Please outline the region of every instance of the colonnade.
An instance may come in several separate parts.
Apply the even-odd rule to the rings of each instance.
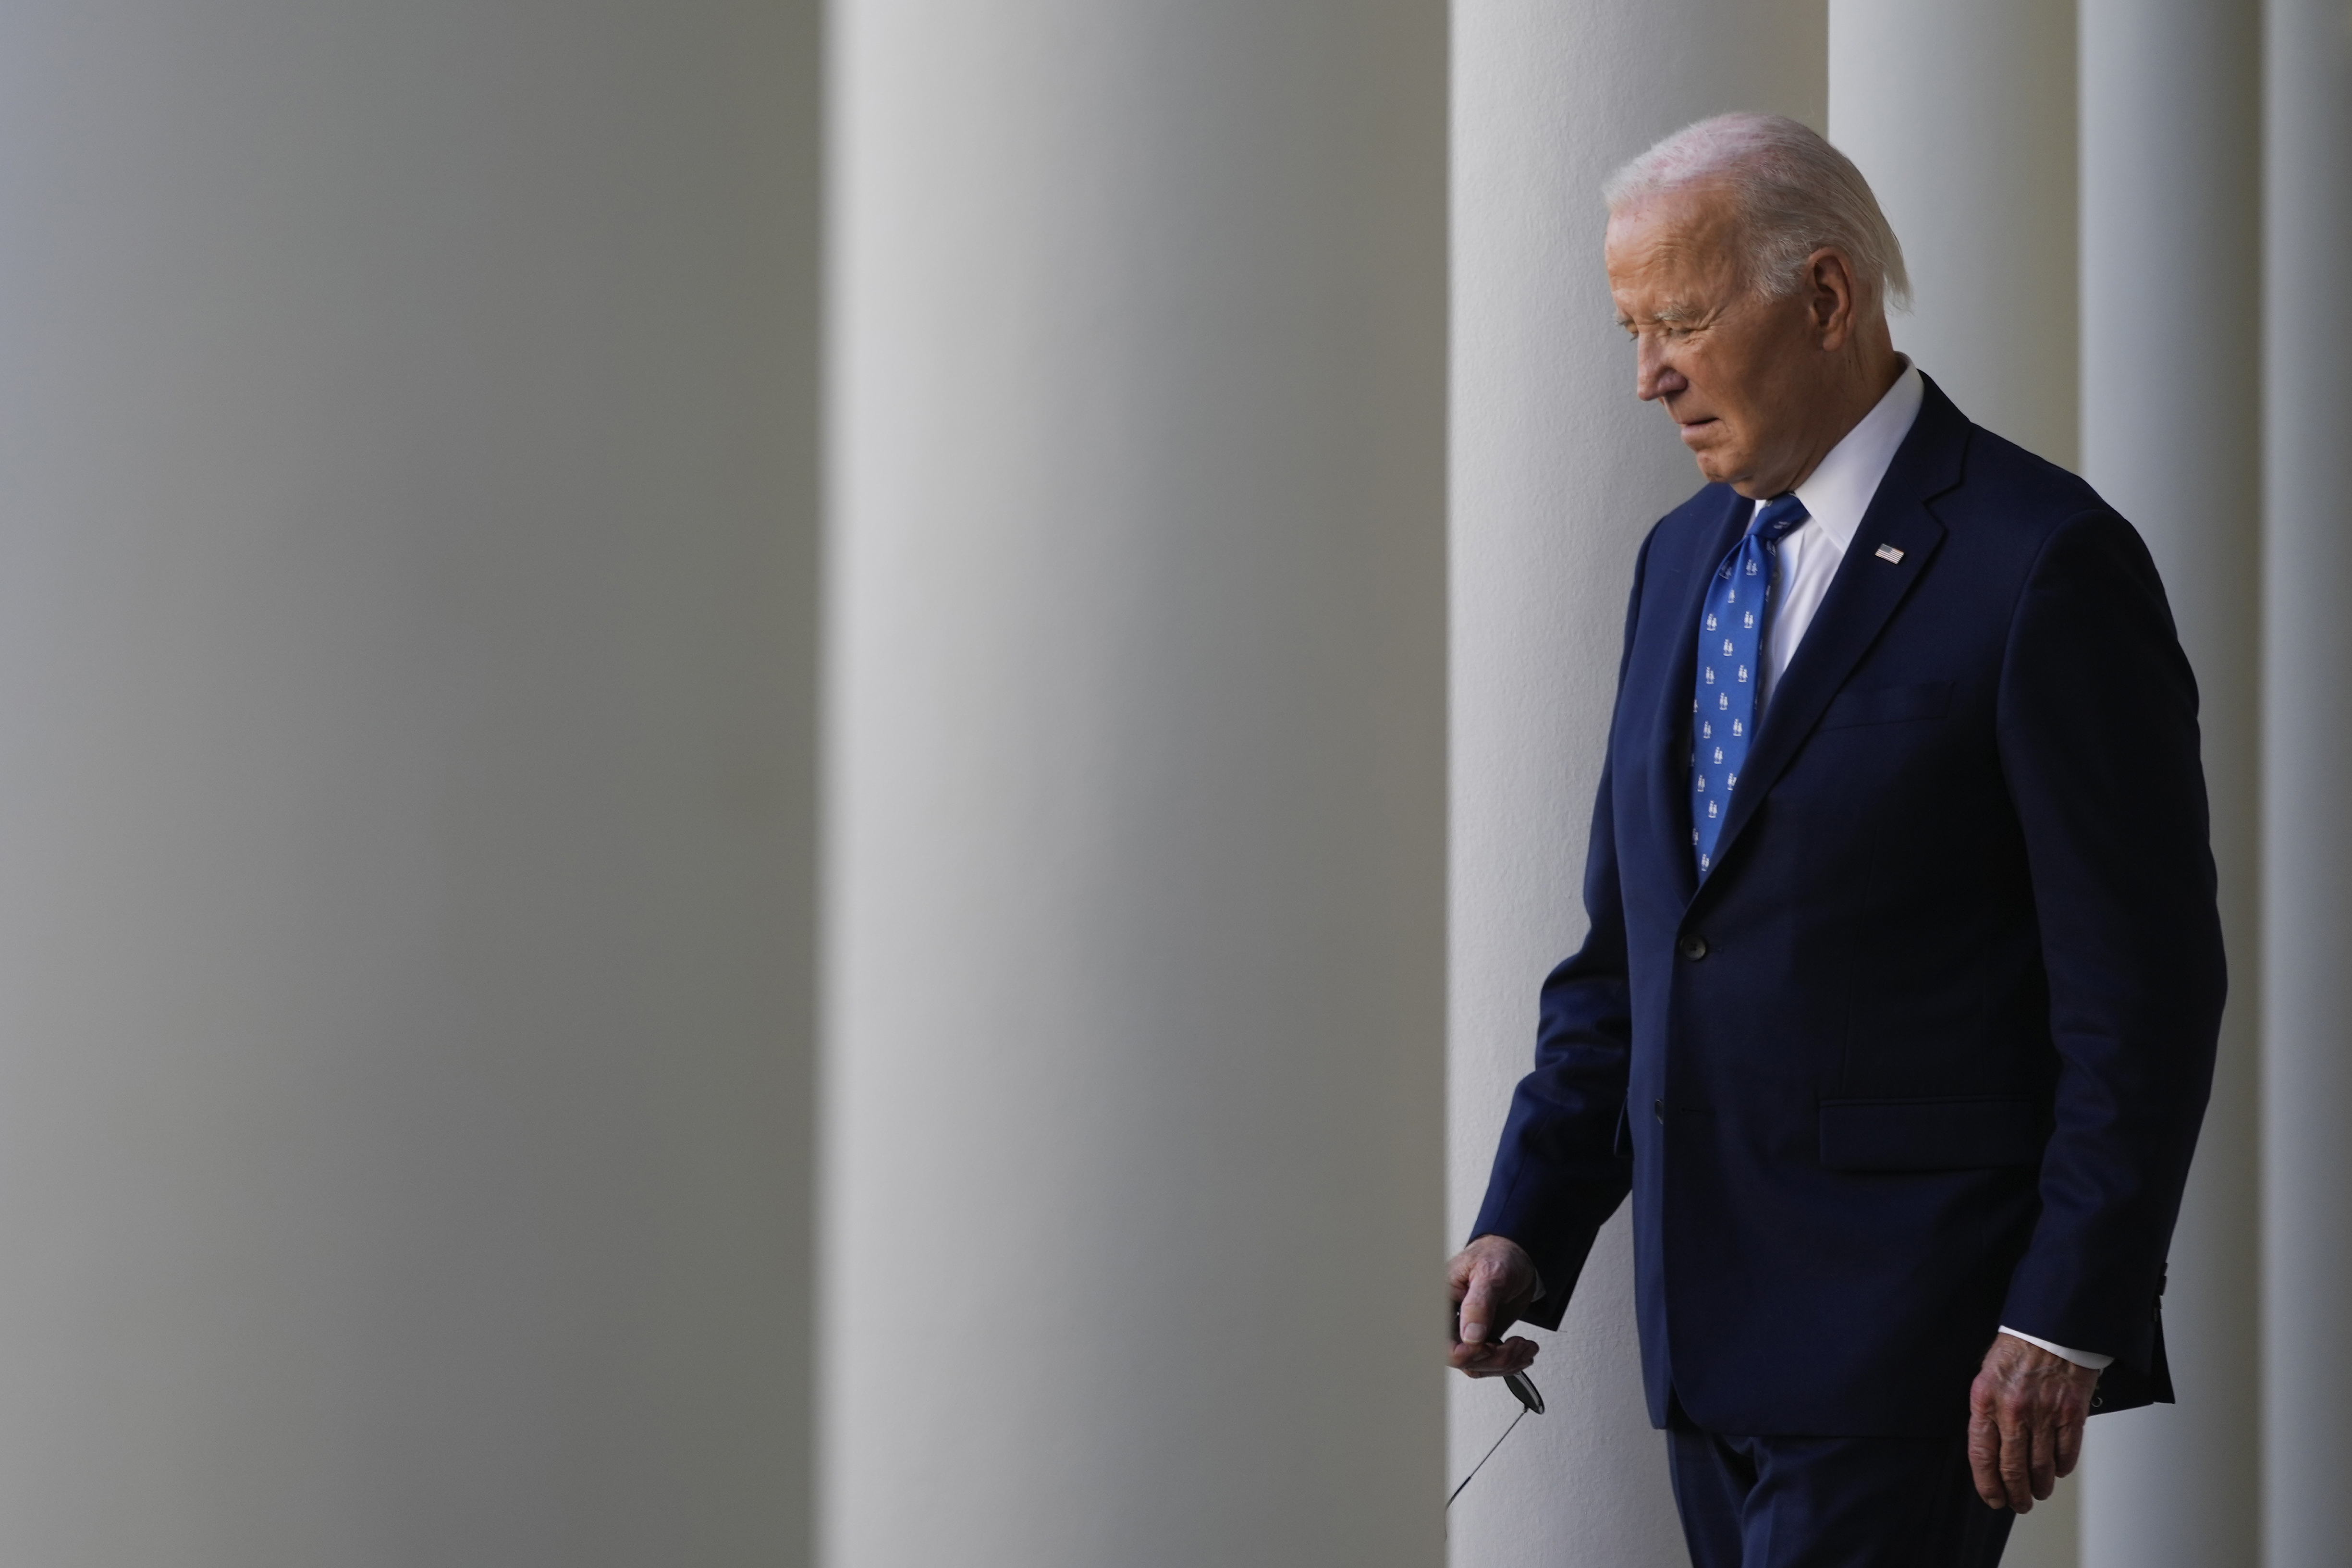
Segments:
[[[1778,109],[1828,129],[1874,180],[1910,255],[1920,298],[1897,339],[1979,419],[2088,474],[2149,537],[2200,677],[2236,997],[2167,1300],[2181,1407],[2101,1419],[2079,1498],[2025,1521],[2013,1564],[2321,1566],[2352,1536],[2352,1166],[2347,966],[2352,842],[2336,822],[2352,518],[2331,465],[2352,431],[2352,34],[2336,0],[1566,0],[1396,1],[1000,0],[804,0],[317,5],[299,0],[26,0],[0,17],[0,1559],[52,1563],[973,1563],[1675,1564],[1681,1549],[1636,1381],[1625,1230],[1612,1226],[1538,1374],[1551,1397],[1451,1515],[1438,1502],[1510,1415],[1498,1390],[1438,1375],[1435,1268],[1469,1221],[1543,970],[1568,947],[1632,549],[1693,478],[1666,422],[1637,404],[1598,267],[1600,181],[1659,133],[1727,108]]]
[[[2328,588],[2352,515],[2328,464],[2352,426],[2338,371],[2352,338],[2341,267],[2352,204],[2352,26],[2328,7],[2234,0],[2081,0],[2078,34],[2066,37],[2063,8],[1950,7],[1837,1],[1832,7],[1832,133],[1873,176],[1913,258],[1920,307],[1897,332],[1932,371],[1948,357],[1983,379],[1979,417],[2088,476],[2148,538],[2201,686],[2206,763],[2233,983],[2215,1089],[2173,1252],[2166,1321],[2181,1404],[2095,1423],[2082,1482],[2079,1561],[2104,1568],[2247,1562],[2305,1568],[2337,1561],[2352,1529],[2339,1478],[2352,1472],[2351,1369],[2338,1330],[2352,1309],[2352,1166],[2334,1129],[2352,1101],[2341,1039],[2347,995],[2332,938],[2351,909],[2352,845],[2328,827],[2326,781],[2343,757],[2329,674],[2344,655]],[[2070,216],[2080,245],[2078,289],[2052,288],[2041,259],[2066,254],[2064,222]],[[1975,284],[1940,289],[1923,252],[1969,254]],[[2073,1560],[2036,1516],[2017,1537],[2031,1562]],[[2079,375],[2078,424],[2030,401]],[[2039,79],[2074,49],[2079,94]],[[2029,340],[2017,328],[2055,299],[2080,320],[2044,319]],[[1845,84],[1874,81],[1888,95],[1862,115]],[[2040,191],[2038,234],[2019,226],[2020,202]],[[1938,161],[1997,174],[1927,178]]]
[[[1638,108],[1583,119],[1627,75],[1672,106],[1675,124],[1728,108],[1785,108],[1824,127],[1869,174],[1905,244],[1918,298],[1896,338],[1979,420],[2089,476],[2150,540],[2200,682],[2217,860],[2235,980],[2214,1095],[2176,1246],[2166,1313],[2183,1404],[2097,1422],[2080,1483],[2020,1523],[2008,1560],[2021,1567],[2333,1562],[2352,1534],[2338,1478],[2352,1471],[2342,1322],[2352,1317],[2352,1165],[2333,1129],[2352,1104],[2341,1038],[2343,967],[2326,957],[2351,910],[2352,846],[2326,826],[2326,789],[2343,766],[2331,679],[2347,651],[2326,605],[2352,518],[2326,464],[2352,429],[2337,368],[2347,362],[2341,263],[2352,209],[2352,29],[2324,5],[2229,0],[1950,6],[1916,0],[1829,0],[1826,106],[1811,111],[1778,58],[1741,32],[1751,14],[1662,17],[1661,59],[1640,54],[1629,16],[1478,7],[1457,19],[1455,113],[1453,1195],[1458,1219],[1474,1208],[1504,1089],[1523,1058],[1530,982],[1581,930],[1569,901],[1605,710],[1606,650],[1630,543],[1687,473],[1610,420],[1635,416],[1623,388],[1595,383],[1591,406],[1569,403],[1561,363],[1612,353],[1548,328],[1580,289],[1597,289],[1598,176],[1655,134]],[[1507,1459],[1489,1507],[1454,1522],[1457,1563],[1652,1561],[1612,1534],[1651,1530],[1659,1506],[1626,1373],[1622,1237],[1608,1240],[1548,1363],[1593,1419]],[[1475,1388],[1455,1394],[1457,1471],[1504,1418]],[[1806,36],[1801,11],[1773,22],[1777,39]],[[1727,76],[1678,97],[1719,58]],[[1663,1531],[1646,1550],[1676,1561]]]

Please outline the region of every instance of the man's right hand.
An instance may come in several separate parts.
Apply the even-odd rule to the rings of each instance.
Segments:
[[[1448,1363],[1473,1377],[1496,1376],[1528,1368],[1539,1349],[1531,1340],[1517,1337],[1504,1341],[1498,1337],[1540,1293],[1539,1276],[1531,1259],[1517,1243],[1498,1235],[1480,1236],[1453,1258],[1448,1264],[1449,1293],[1454,1308]]]

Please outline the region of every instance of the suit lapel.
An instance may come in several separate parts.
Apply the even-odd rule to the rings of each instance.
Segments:
[[[1741,831],[1801,748],[1827,707],[1925,570],[1946,533],[1926,502],[1958,482],[1969,426],[1958,411],[1929,380],[1920,412],[1857,529],[1821,606],[1769,701],[1718,840],[1710,881],[1718,879]],[[1895,561],[1879,553],[1882,545],[1900,552]]]
[[[1726,489],[1722,510],[1714,526],[1696,529],[1667,622],[1671,641],[1666,651],[1664,699],[1651,707],[1657,723],[1643,743],[1652,765],[1649,817],[1664,837],[1664,847],[1685,902],[1696,889],[1696,873],[1691,844],[1690,707],[1696,684],[1697,628],[1706,590],[1717,567],[1741,536],[1751,515],[1752,501]]]

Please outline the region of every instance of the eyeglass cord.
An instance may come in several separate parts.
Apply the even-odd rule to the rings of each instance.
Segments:
[[[1445,1507],[1449,1510],[1453,1502],[1461,1493],[1520,1422],[1530,1412],[1524,1405],[1512,1422],[1448,1497]]]

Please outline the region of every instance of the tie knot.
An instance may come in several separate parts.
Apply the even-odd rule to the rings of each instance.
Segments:
[[[1809,519],[1809,512],[1792,491],[1769,499],[1758,508],[1748,531],[1751,536],[1767,542],[1776,542]]]

